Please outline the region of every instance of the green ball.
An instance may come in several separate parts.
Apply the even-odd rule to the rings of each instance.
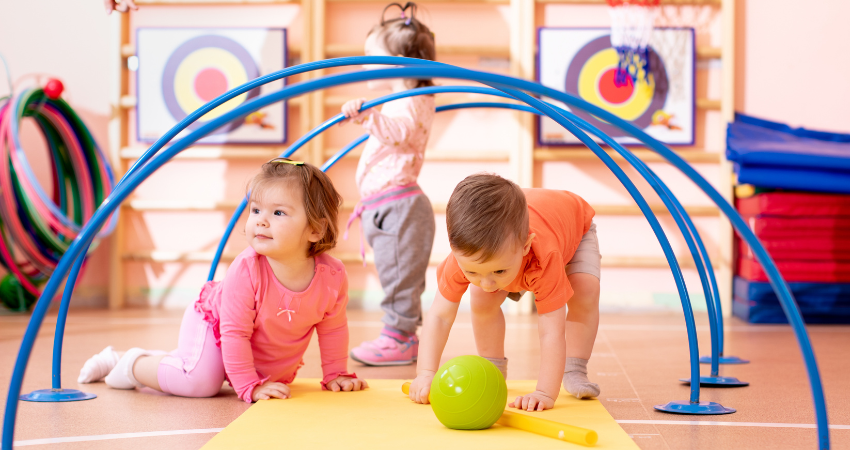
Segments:
[[[467,355],[453,358],[440,367],[432,381],[430,395],[430,401],[434,412],[440,422],[447,427],[453,429],[473,430],[489,428],[499,419],[505,409],[507,397],[507,387],[503,375],[494,364],[482,357],[473,355]]]

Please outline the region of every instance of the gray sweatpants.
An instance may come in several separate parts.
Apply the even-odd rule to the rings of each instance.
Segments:
[[[385,314],[382,320],[388,326],[413,334],[422,322],[421,296],[425,289],[425,279],[435,234],[435,224],[434,213],[429,199],[423,193],[385,203],[375,208],[365,210],[361,216],[361,226],[366,240],[373,249],[376,268],[385,296],[381,303],[381,307]]]

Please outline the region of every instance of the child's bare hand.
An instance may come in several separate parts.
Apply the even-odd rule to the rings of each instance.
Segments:
[[[553,409],[555,400],[540,391],[535,391],[535,392],[522,396],[517,397],[514,402],[511,403],[507,406],[528,411],[542,411],[548,409]]]
[[[252,398],[254,401],[265,400],[272,398],[286,399],[290,398],[290,388],[286,384],[278,382],[270,382],[269,381],[259,386],[255,387],[252,393]]]
[[[133,0],[104,0],[105,9],[108,15],[114,10],[123,13],[128,11],[129,9],[138,10],[138,6],[134,2]]]
[[[346,391],[353,391],[364,390],[368,388],[368,384],[365,380],[344,376],[339,376],[325,385],[327,389],[335,392]]]
[[[366,98],[359,98],[353,100],[347,101],[342,107],[342,113],[345,115],[346,119],[339,123],[343,124],[355,119],[363,113],[360,110],[363,104],[366,100]]]
[[[425,404],[430,403],[429,398],[431,385],[433,378],[433,374],[418,375],[411,384],[409,388],[409,398],[416,403]]]

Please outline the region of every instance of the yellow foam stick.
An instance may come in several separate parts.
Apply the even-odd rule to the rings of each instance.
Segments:
[[[537,434],[582,445],[591,446],[595,445],[598,440],[598,434],[592,430],[561,423],[528,415],[515,413],[505,410],[497,422],[501,425],[510,427]],[[405,382],[402,386],[402,392],[409,395],[410,382]]]

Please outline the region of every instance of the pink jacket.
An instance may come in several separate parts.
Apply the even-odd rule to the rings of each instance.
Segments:
[[[269,380],[290,384],[303,364],[302,359],[315,328],[318,335],[323,371],[323,385],[341,375],[355,376],[347,373],[348,334],[346,308],[348,302],[346,273],[342,262],[326,254],[315,256],[315,274],[309,287],[304,292],[293,292],[282,285],[275,276],[266,258],[249,247],[234,260],[222,282],[207,282],[195,304],[195,309],[204,314],[205,320],[213,325],[213,330],[222,353],[227,378],[241,399],[251,403],[253,388]]]
[[[435,100],[431,94],[400,99],[386,103],[379,112],[374,108],[368,110],[361,116],[356,119],[354,123],[360,123],[370,134],[357,168],[356,179],[362,199],[392,187],[403,186],[416,182],[424,161],[424,155],[435,113]]]

